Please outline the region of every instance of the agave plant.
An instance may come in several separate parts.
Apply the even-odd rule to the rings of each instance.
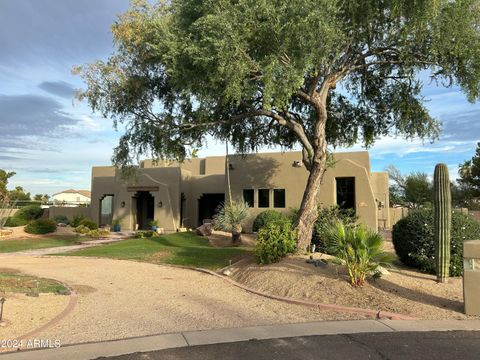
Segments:
[[[213,219],[213,224],[215,228],[231,232],[232,234],[232,242],[239,244],[242,230],[242,225],[245,220],[249,214],[249,209],[248,204],[242,201],[232,201],[228,203],[222,203],[217,213]]]
[[[389,267],[394,259],[393,255],[386,253],[382,250],[383,238],[376,232],[367,230],[362,226],[358,226],[353,228],[347,227],[343,224],[339,222],[334,225],[329,229],[326,243],[328,251],[342,261],[347,269],[352,286],[363,286],[368,275],[379,276],[379,266],[385,267]]]

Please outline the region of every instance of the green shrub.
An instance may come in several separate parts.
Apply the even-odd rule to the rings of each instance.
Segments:
[[[40,218],[43,214],[43,209],[38,205],[30,205],[23,207],[16,212],[13,217],[20,219],[26,220],[27,222],[33,220]]]
[[[255,250],[255,254],[260,264],[267,264],[280,261],[278,260],[290,253],[294,253],[296,249],[296,235],[290,222],[281,219],[277,221],[268,221],[258,232],[258,238]]]
[[[87,232],[87,236],[95,238],[99,238],[108,236],[110,233],[111,232],[105,229],[101,228],[100,229],[90,230]]]
[[[37,219],[32,221],[25,227],[25,231],[28,233],[35,234],[43,234],[50,233],[55,231],[57,227],[55,221],[48,219]]]
[[[98,225],[92,220],[87,218],[84,218],[79,224],[87,227],[91,230],[93,230],[98,229]]]
[[[316,244],[316,249],[321,252],[330,253],[326,244],[330,231],[337,223],[341,222],[346,228],[353,228],[358,220],[358,216],[356,216],[354,210],[343,210],[336,206],[318,209],[318,217],[314,225],[312,236],[312,244]]]
[[[393,256],[387,253],[383,252],[383,238],[376,232],[367,230],[362,226],[350,227],[346,226],[339,221],[328,229],[325,242],[328,252],[340,259],[347,269],[350,280],[352,286],[363,286],[367,275],[382,276],[378,269],[380,265],[384,267],[390,266],[394,258]]]
[[[70,220],[70,225],[75,228],[78,227],[83,220],[87,218],[83,215],[74,215],[72,218],[71,222]]]
[[[257,215],[254,221],[252,226],[252,230],[253,232],[257,232],[268,223],[276,221],[288,221],[288,218],[286,216],[279,212],[274,210],[265,210]]]
[[[77,225],[79,226],[75,227],[74,231],[80,234],[86,234],[90,232],[92,230],[87,227],[88,226],[82,225]]]
[[[68,225],[69,223],[69,222],[68,218],[64,215],[58,215],[53,218],[53,219],[58,225],[58,223],[62,223]]]
[[[406,265],[434,274],[436,273],[433,219],[433,211],[430,209],[422,210],[410,211],[408,215],[399,221],[393,226],[392,239],[395,250],[400,260]],[[461,276],[463,273],[463,241],[468,240],[480,240],[480,223],[469,216],[457,212],[453,212],[452,217],[451,240],[451,254],[449,271],[451,276]]]
[[[12,227],[23,226],[27,224],[28,222],[28,221],[23,219],[17,218],[13,216],[14,217],[9,217],[5,223],[4,227],[5,226],[8,227]]]
[[[147,238],[156,236],[158,234],[154,231],[150,230],[146,231],[137,231],[134,236],[136,238]]]

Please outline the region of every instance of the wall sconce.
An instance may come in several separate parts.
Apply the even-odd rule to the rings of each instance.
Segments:
[[[229,163],[229,170],[234,170],[234,167],[232,163]]]
[[[124,208],[126,204],[125,201],[122,201],[120,205],[123,209]]]
[[[163,202],[161,201],[158,202],[158,207],[161,208],[163,207]]]
[[[302,167],[302,162],[297,160],[298,161],[294,161],[293,163],[293,167]]]

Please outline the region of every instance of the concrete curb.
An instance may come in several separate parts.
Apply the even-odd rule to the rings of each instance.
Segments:
[[[183,347],[221,343],[226,343],[253,340],[259,340],[305,336],[350,334],[359,333],[375,333],[417,331],[456,331],[461,330],[480,331],[480,320],[423,320],[403,321],[381,320],[348,320],[344,321],[325,321],[306,323],[259,326],[253,327],[181,332],[172,334],[164,334],[133,338],[92,343],[73,344],[55,349],[27,350],[1,354],[0,360],[34,360],[39,359],[62,360],[66,359],[73,360],[87,360],[102,357],[115,356],[138,352],[143,352]]]
[[[361,315],[365,315],[377,319],[402,320],[416,320],[416,318],[405,315],[382,311],[343,306],[332,304],[312,302],[265,293],[252,289],[229,278],[209,270],[200,268],[196,268],[195,270],[218,277],[232,284],[233,285],[251,293],[268,298],[292,304],[319,308],[332,311],[355,313]]]

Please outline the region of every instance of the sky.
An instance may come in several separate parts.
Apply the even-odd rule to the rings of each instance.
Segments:
[[[91,111],[86,103],[74,99],[75,90],[85,87],[80,78],[71,74],[72,67],[108,57],[114,50],[110,28],[117,16],[128,9],[128,0],[0,0],[0,169],[17,172],[15,177],[11,178],[9,187],[22,186],[32,194],[43,193],[51,194],[68,188],[89,189],[91,180],[91,166],[111,165],[112,150],[121,134],[113,129],[111,120],[105,119]],[[419,140],[409,141],[399,138],[381,138],[369,149],[372,171],[382,171],[388,164],[394,164],[403,172],[421,171],[431,174],[436,163],[443,162],[449,166],[452,179],[456,177],[459,163],[472,157],[477,143],[480,139],[480,104],[470,104],[458,88],[443,88],[427,83],[422,94],[428,99],[426,105],[432,115],[440,121],[443,129],[440,139],[433,144]],[[224,154],[224,146],[211,139],[199,152],[199,156],[219,155]],[[337,151],[363,150],[359,145],[349,149],[337,149]]]

